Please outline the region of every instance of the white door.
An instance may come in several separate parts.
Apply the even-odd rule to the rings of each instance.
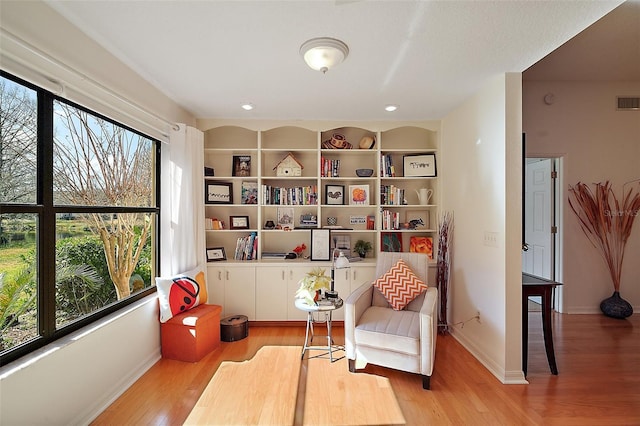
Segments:
[[[553,199],[552,159],[527,159],[525,185],[525,241],[528,246],[528,250],[523,252],[523,272],[549,279],[554,279],[553,272],[554,252],[552,227]]]

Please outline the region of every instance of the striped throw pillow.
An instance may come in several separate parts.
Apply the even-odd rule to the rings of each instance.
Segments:
[[[394,310],[403,310],[410,302],[427,289],[427,285],[420,279],[415,274],[403,260],[399,259],[394,266],[374,282],[374,286],[382,293]]]

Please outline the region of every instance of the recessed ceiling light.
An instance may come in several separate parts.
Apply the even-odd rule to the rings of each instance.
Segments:
[[[392,112],[397,110],[398,106],[396,105],[388,105],[384,107],[387,112]]]
[[[255,108],[253,104],[249,103],[246,103],[241,106],[244,110],[249,111]]]

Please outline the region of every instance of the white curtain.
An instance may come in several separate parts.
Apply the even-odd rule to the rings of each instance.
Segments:
[[[161,221],[160,225],[161,241],[161,275],[166,276],[182,273],[204,263],[206,244],[204,230],[204,188],[203,175],[204,161],[203,157],[204,143],[204,134],[195,128],[180,124],[178,130],[171,130],[169,137],[169,144],[162,144],[161,159]]]

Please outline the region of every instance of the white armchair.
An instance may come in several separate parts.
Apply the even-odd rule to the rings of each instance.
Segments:
[[[359,366],[369,363],[399,370],[421,374],[424,389],[430,389],[430,380],[434,367],[437,331],[437,288],[431,286],[400,311],[393,310],[381,292],[370,281],[357,289],[346,299],[344,324],[345,336],[345,349],[351,373],[356,371],[356,361]],[[428,259],[426,255],[415,253],[401,253],[381,252],[377,260],[376,276],[380,277],[401,258],[419,278],[429,285],[427,281]]]

